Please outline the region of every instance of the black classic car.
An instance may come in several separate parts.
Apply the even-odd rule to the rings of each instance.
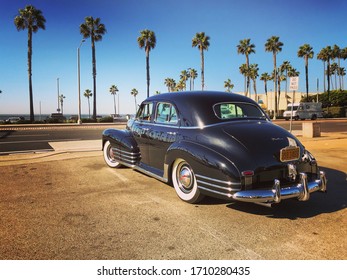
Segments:
[[[230,93],[205,91],[162,94],[150,97],[141,104],[135,118],[128,121],[126,129],[108,129],[103,132],[102,141],[105,162],[112,168],[124,166],[133,168],[162,181],[173,185],[178,196],[184,201],[197,204],[205,195],[231,200],[259,203],[269,205],[279,202],[283,199],[295,198],[301,201],[308,200],[312,192],[320,191],[325,192],[327,179],[324,172],[319,170],[316,160],[294,136],[284,129],[272,123],[256,102],[244,96]]]

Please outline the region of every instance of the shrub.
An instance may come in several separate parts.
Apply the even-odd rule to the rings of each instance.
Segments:
[[[113,122],[113,117],[111,116],[105,116],[107,117],[103,117],[97,122],[104,123],[108,123]]]
[[[328,108],[324,108],[323,113],[324,111],[324,116],[328,118],[336,118],[345,117],[346,115],[346,108],[344,107],[330,107]]]

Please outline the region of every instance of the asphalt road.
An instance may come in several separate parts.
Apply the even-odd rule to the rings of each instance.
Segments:
[[[103,130],[109,127],[123,128],[125,125],[121,125],[109,124],[111,125],[81,126],[70,126],[66,127],[62,126],[52,126],[34,127],[30,128],[23,126],[17,128],[5,130],[6,126],[0,131],[0,155],[15,153],[44,152],[47,151],[54,151],[53,147],[48,143],[53,142],[78,141],[89,140],[97,140],[101,139],[101,135]]]
[[[0,131],[0,155],[15,153],[24,153],[37,152],[54,151],[53,147],[48,143],[53,142],[78,141],[87,140],[97,140],[101,139],[101,135],[103,130],[110,127],[124,128],[124,125],[108,124],[110,125],[98,125],[94,126],[90,125],[80,126],[71,126],[67,127],[53,126],[38,127],[34,128],[20,127],[6,130],[6,126],[3,126]],[[341,119],[339,120],[320,120],[322,132],[347,132],[347,119]],[[290,121],[278,120],[273,122],[289,130]],[[301,130],[303,121],[293,121],[292,130]]]

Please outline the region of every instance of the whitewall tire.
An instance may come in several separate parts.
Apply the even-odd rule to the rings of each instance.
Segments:
[[[197,203],[203,199],[204,195],[201,194],[199,188],[198,190],[195,174],[190,166],[185,160],[181,159],[176,159],[173,165],[172,172],[172,182],[176,192],[180,199],[186,202],[191,203]]]
[[[110,141],[106,141],[103,148],[103,153],[104,159],[107,165],[112,168],[117,168],[121,166],[120,162],[115,159],[114,154]]]

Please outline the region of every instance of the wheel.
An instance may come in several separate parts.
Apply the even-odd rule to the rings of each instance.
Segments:
[[[172,173],[172,179],[173,185],[177,194],[179,198],[186,202],[191,203],[197,203],[203,199],[204,195],[201,194],[199,188],[198,190],[196,179],[193,171],[189,164],[185,160],[181,159],[177,159],[173,164]]]
[[[311,120],[316,120],[317,119],[317,115],[315,114],[313,114],[311,118]]]
[[[115,156],[113,151],[112,148],[110,141],[106,141],[104,145],[103,152],[104,159],[108,166],[112,168],[119,168],[121,165],[119,161],[115,160]]]

